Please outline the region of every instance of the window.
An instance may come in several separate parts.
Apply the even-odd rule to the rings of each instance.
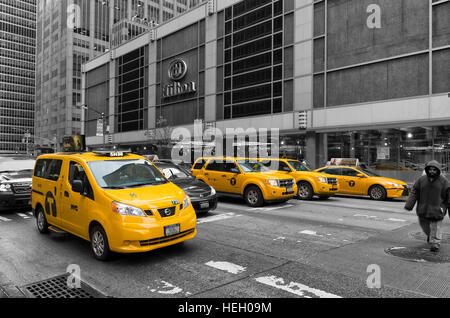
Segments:
[[[341,175],[341,168],[328,168],[320,170],[320,172],[332,175]]]
[[[34,173],[34,176],[41,178],[44,178],[46,172],[51,162],[51,160],[49,159],[41,159],[37,161]]]
[[[93,190],[91,186],[85,171],[82,165],[76,162],[71,161],[69,167],[69,182],[72,186],[73,185],[73,181],[76,180],[81,181],[83,185],[82,193],[87,197],[91,198],[92,200],[94,199],[93,194]]]
[[[342,175],[344,176],[357,177],[358,173],[359,174],[361,173],[356,170],[348,168],[344,168],[343,170],[342,168]]]
[[[194,166],[193,169],[194,170],[201,170],[204,166],[206,162],[206,160],[202,159],[198,161],[197,161]]]
[[[62,160],[52,160],[52,161],[49,166],[48,171],[49,172],[45,174],[46,179],[53,181],[57,181],[59,178],[62,164]]]

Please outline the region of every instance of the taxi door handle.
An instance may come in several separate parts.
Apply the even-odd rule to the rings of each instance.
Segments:
[[[228,177],[226,175],[222,175],[223,179],[224,178]]]
[[[67,197],[69,197],[69,193],[66,191],[65,190],[64,195]]]

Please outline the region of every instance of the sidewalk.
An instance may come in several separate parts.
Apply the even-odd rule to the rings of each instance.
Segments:
[[[371,273],[368,270],[368,266],[374,264],[379,266],[381,270],[381,279],[382,285],[416,293],[425,297],[450,297],[450,242],[448,234],[450,229],[447,218],[443,230],[447,239],[442,245],[439,255],[429,252],[429,248],[424,240],[419,240],[417,234],[421,232],[419,225],[415,224],[370,238],[364,241],[328,251],[315,256],[308,261],[322,264],[326,268],[366,281]],[[385,252],[389,249],[418,252],[419,257],[409,260],[391,255]],[[444,262],[438,263],[424,260],[420,255],[424,256],[428,259],[441,258]]]

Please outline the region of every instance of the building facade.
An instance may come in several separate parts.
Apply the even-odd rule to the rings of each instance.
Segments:
[[[450,1],[420,0],[283,0],[211,1],[170,21],[99,57],[84,66],[84,88],[83,103],[108,114],[110,133],[108,142],[117,145],[134,145],[139,152],[155,143],[154,136],[162,118],[170,127],[184,127],[194,131],[194,122],[202,121],[207,126],[214,126],[224,131],[228,128],[280,128],[280,155],[306,160],[314,167],[322,166],[332,158],[356,158],[381,174],[409,181],[420,175],[427,160],[438,159],[446,168],[450,163],[450,69]],[[102,139],[96,136],[96,127],[87,113],[85,131],[89,145],[102,145]],[[299,121],[300,116],[306,118],[305,126]]]
[[[36,0],[0,0],[0,153],[24,153],[32,150],[30,137],[34,134],[35,83],[36,20]]]
[[[91,59],[99,55],[110,51],[113,35],[114,26],[121,22],[128,21],[135,26],[145,25],[145,21],[155,21],[161,23],[197,5],[199,1],[175,0],[80,0],[39,0],[37,15],[36,108],[35,125],[35,142],[41,146],[46,145],[61,149],[63,137],[79,134],[81,130],[81,114],[83,110],[81,100],[81,65]],[[129,40],[146,30],[144,26],[140,30],[127,32],[125,39]],[[92,116],[101,116],[93,110],[88,110]],[[137,18],[143,20],[138,23]]]

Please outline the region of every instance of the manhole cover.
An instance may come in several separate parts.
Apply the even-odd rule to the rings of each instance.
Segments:
[[[81,288],[69,288],[67,282],[69,274],[62,275],[42,281],[31,284],[20,288],[20,289],[27,297],[34,298],[105,298],[106,296],[101,293],[83,282],[81,282]]]
[[[425,234],[422,232],[413,232],[415,233],[410,233],[409,235],[414,238],[418,240],[420,240],[426,242],[427,238]],[[441,244],[442,243],[447,244],[450,244],[450,234],[448,233],[443,233],[442,240]]]
[[[450,256],[443,253],[442,249],[437,253],[431,252],[429,248],[419,247],[393,247],[385,250],[385,252],[388,254],[405,259],[410,261],[419,262],[444,263],[450,263]]]

